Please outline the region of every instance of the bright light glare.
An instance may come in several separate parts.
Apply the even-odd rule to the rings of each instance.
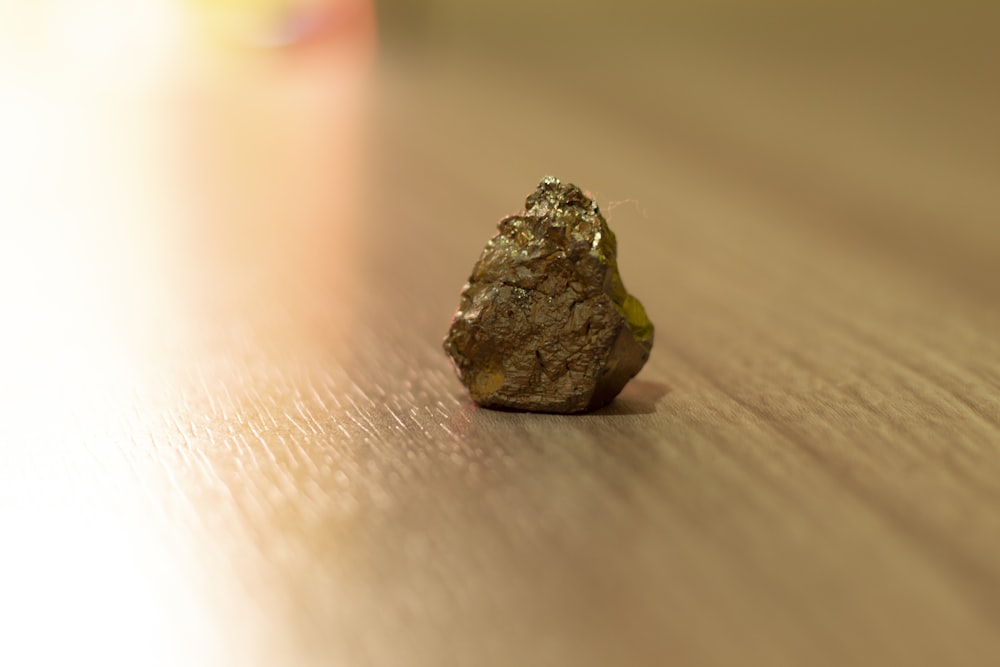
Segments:
[[[108,290],[108,264],[128,256],[141,232],[122,234],[137,204],[125,169],[114,158],[140,148],[115,145],[116,129],[130,122],[114,111],[141,106],[136,84],[151,76],[167,54],[176,24],[169,1],[54,0],[0,7],[0,201],[0,478],[0,665],[187,665],[191,644],[178,634],[183,588],[171,585],[177,569],[153,548],[156,538],[133,514],[138,503],[135,475],[127,460],[128,443],[112,436],[109,417],[136,381],[126,328],[117,325],[124,313]]]

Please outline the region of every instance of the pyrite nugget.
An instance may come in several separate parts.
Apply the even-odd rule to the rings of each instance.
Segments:
[[[498,224],[498,233],[488,241],[467,282],[443,346],[474,402],[485,407],[556,413],[571,413],[596,409],[609,403],[648,360],[655,330],[639,301],[625,290],[617,268],[617,242],[596,204],[577,187],[547,176],[526,200],[524,213],[503,218]]]

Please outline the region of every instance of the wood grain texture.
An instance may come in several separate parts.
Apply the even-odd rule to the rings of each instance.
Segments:
[[[141,163],[158,165],[159,208],[144,200],[115,211],[138,226],[89,231],[80,275],[93,275],[97,303],[67,352],[57,335],[2,357],[32,354],[14,378],[32,377],[0,429],[0,515],[5,523],[0,614],[26,664],[55,664],[69,645],[77,658],[123,664],[482,665],[991,665],[1000,660],[1000,237],[994,122],[1000,99],[975,76],[955,84],[962,55],[922,71],[923,56],[908,52],[886,60],[762,40],[760,44],[690,42],[609,57],[572,54],[582,66],[547,69],[531,57],[448,51],[386,52],[376,70],[344,74],[341,51],[319,47],[291,59],[185,70],[157,99],[184,100],[185,113],[153,103],[150,122],[170,128]],[[469,404],[440,347],[459,290],[496,220],[513,211],[547,172],[591,190],[617,233],[623,278],[658,327],[648,366],[612,405],[591,415],[555,416],[486,411]],[[18,291],[24,342],[41,326],[68,326],[65,312],[41,318],[36,287]],[[108,238],[128,240],[132,256],[93,268],[118,249]]]

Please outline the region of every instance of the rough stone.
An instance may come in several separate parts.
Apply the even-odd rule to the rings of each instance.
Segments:
[[[646,362],[652,346],[654,329],[639,301],[625,290],[617,267],[617,242],[596,204],[577,187],[547,176],[526,200],[524,213],[504,217],[498,224],[498,233],[488,241],[467,282],[443,346],[474,402],[484,407],[558,413],[571,413],[596,409],[609,403]]]

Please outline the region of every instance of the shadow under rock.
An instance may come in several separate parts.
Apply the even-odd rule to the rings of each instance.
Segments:
[[[475,412],[482,411],[486,413],[501,414],[519,414],[523,415],[540,414],[559,417],[604,416],[624,416],[654,414],[656,410],[656,406],[660,399],[672,390],[669,386],[661,382],[633,379],[611,403],[599,409],[593,411],[563,415],[551,413],[536,413],[512,408],[494,407],[485,408],[477,405],[469,398],[467,393],[460,393],[461,400],[466,403],[466,409]]]
[[[659,400],[672,390],[669,386],[660,382],[647,380],[633,379],[609,405],[588,414],[604,416],[617,416],[651,414],[656,413],[656,406]]]

